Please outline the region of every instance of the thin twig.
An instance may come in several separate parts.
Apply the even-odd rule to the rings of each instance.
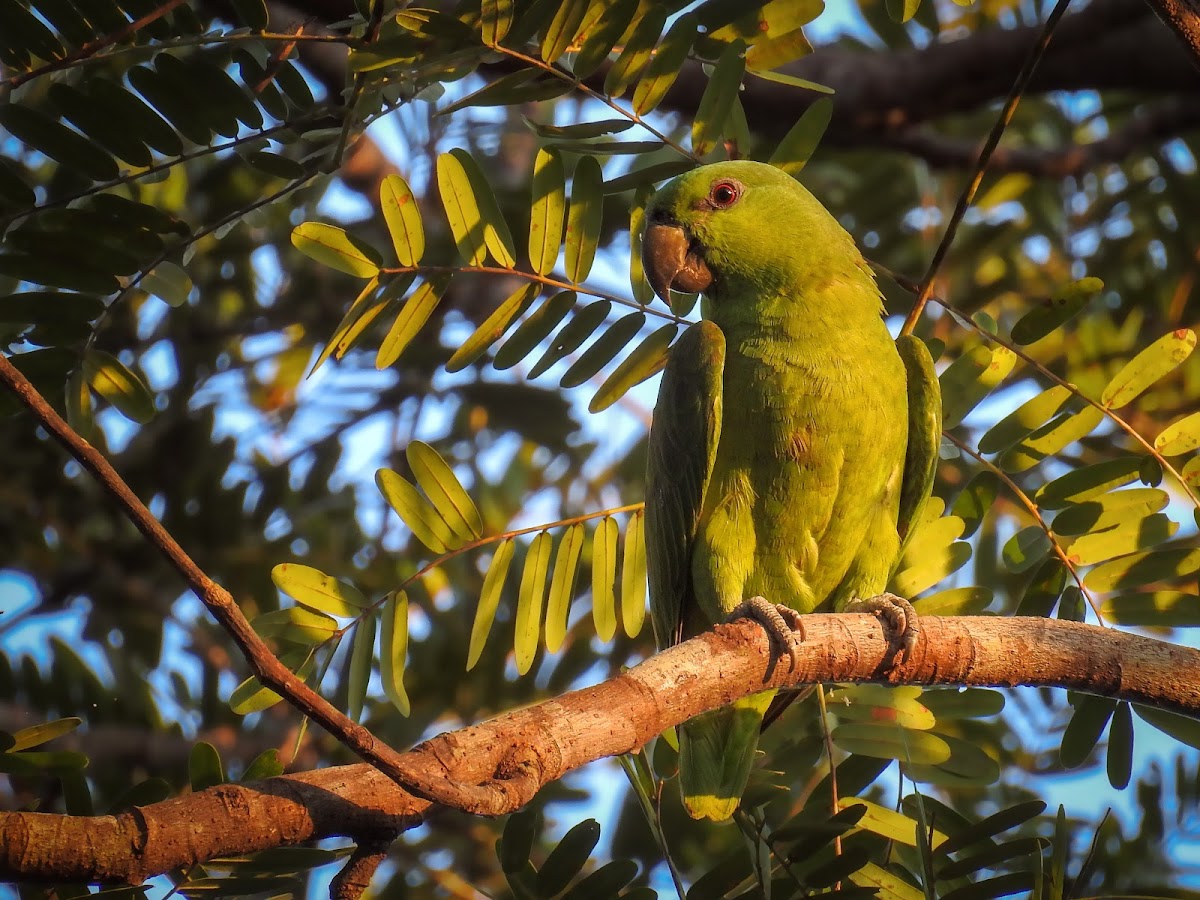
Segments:
[[[959,226],[981,183],[991,157],[1013,115],[1023,93],[1052,36],[1055,27],[1065,12],[1070,0],[1058,0],[1043,27],[1036,42],[1031,48],[1006,100],[999,117],[990,132],[975,164],[972,174],[947,224],[946,229],[923,278],[918,296],[902,328],[902,334],[911,334],[932,294],[934,282]]]

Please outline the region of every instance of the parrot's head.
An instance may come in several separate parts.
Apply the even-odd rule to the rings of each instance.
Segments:
[[[645,275],[657,295],[670,305],[670,291],[703,292],[719,318],[723,298],[731,303],[745,297],[778,297],[782,291],[796,298],[813,292],[806,290],[846,277],[863,278],[863,260],[849,235],[803,186],[777,167],[753,161],[727,161],[699,167],[665,184],[646,205],[642,253]]]

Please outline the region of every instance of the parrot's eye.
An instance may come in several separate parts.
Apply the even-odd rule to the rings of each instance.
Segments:
[[[714,207],[721,208],[730,207],[740,197],[741,189],[737,183],[730,181],[719,181],[713,185],[710,191],[709,200]]]

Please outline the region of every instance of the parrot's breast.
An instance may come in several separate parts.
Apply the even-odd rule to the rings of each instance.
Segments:
[[[907,434],[907,402],[904,366],[881,320],[878,327],[820,342],[773,335],[730,333],[723,382],[723,415],[714,468],[705,499],[693,563],[693,577],[699,604],[710,620],[719,620],[741,601],[756,594],[804,612],[840,604],[852,596],[870,596],[883,590],[899,549],[896,521]]]

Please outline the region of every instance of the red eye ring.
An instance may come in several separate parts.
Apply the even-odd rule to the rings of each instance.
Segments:
[[[709,198],[711,204],[717,208],[727,208],[731,206],[741,197],[741,186],[735,182],[726,180],[716,182],[711,188]]]

